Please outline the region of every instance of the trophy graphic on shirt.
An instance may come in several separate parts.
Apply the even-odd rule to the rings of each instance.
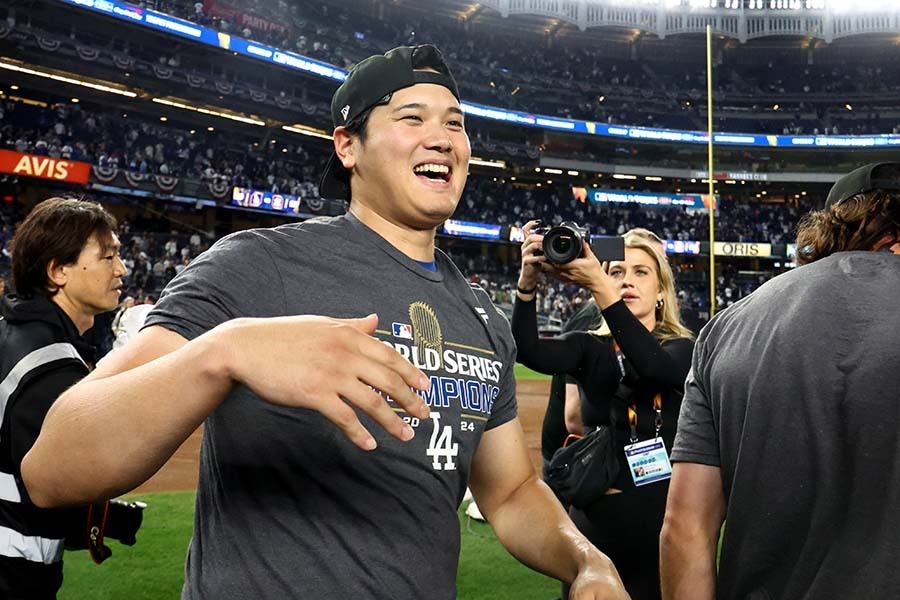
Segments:
[[[441,366],[443,362],[443,340],[441,328],[437,318],[432,308],[427,304],[423,302],[413,302],[409,308],[409,316],[413,326],[414,336],[414,343],[424,352],[425,349],[431,349],[437,352]]]

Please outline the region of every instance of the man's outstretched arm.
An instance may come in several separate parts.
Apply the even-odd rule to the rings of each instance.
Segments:
[[[149,327],[86,378],[64,393],[50,409],[37,440],[22,462],[22,477],[33,502],[42,508],[85,503],[126,493],[153,475],[228,394],[234,384],[242,384],[273,404],[315,409],[335,423],[355,443],[363,449],[373,449],[374,439],[359,421],[354,407],[367,413],[390,433],[401,439],[410,439],[413,433],[374,389],[382,390],[410,414],[427,419],[428,407],[411,388],[425,389],[428,385],[426,376],[390,348],[372,337],[378,318],[373,315],[360,319],[334,319],[323,317],[290,317],[232,320],[190,341],[162,327]],[[295,364],[285,369],[284,356],[298,357]]]

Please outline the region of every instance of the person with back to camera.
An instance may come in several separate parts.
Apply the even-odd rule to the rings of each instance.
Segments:
[[[522,263],[512,325],[518,349],[517,361],[542,373],[570,373],[583,389],[582,418],[586,430],[609,424],[613,414],[619,475],[612,487],[587,506],[570,508],[570,516],[582,532],[615,562],[628,592],[636,599],[658,599],[660,595],[658,571],[658,538],[663,519],[668,483],[666,478],[667,457],[655,455],[659,468],[652,478],[631,477],[639,465],[628,465],[625,452],[635,438],[642,443],[661,437],[666,450],[672,447],[683,388],[693,345],[691,332],[680,323],[672,271],[657,245],[639,234],[625,234],[625,260],[602,265],[585,242],[582,255],[566,264],[552,265],[541,252],[543,236],[531,233],[536,221],[525,224],[526,238],[522,246]],[[605,320],[600,331],[567,333],[554,339],[538,339],[534,291],[541,273],[589,288]],[[629,412],[637,418],[635,429],[629,426]],[[564,599],[570,591],[564,586]]]
[[[803,216],[797,232],[797,269],[778,275],[710,321],[697,340],[672,456],[673,474],[661,542],[661,571],[664,597],[668,600],[737,600],[764,598],[787,600],[900,598],[898,527],[900,520],[900,262],[900,162],[865,165],[840,178],[830,190],[823,208]],[[717,551],[722,522],[727,519],[719,557]]]
[[[515,406],[514,344],[508,323],[479,286],[471,286],[446,255],[434,247],[435,229],[454,213],[467,177],[470,149],[455,79],[435,46],[401,47],[357,63],[333,97],[334,150],[321,185],[323,197],[350,200],[348,214],[229,235],[191,263],[167,287],[142,331],[86,380],[69,390],[50,414],[22,469],[36,502],[52,506],[135,486],[155,472],[200,424],[204,423],[194,534],[188,553],[183,599],[454,599],[461,538],[457,511],[468,485],[503,545],[523,563],[571,584],[581,600],[623,600],[627,595],[611,562],[583,537],[533,470]]]

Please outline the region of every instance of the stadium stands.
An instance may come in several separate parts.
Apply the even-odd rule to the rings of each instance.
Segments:
[[[335,82],[273,67],[180,39],[73,11],[70,22],[55,18],[57,7],[38,3],[28,12],[10,10],[0,33],[0,44],[13,55],[113,82],[126,82],[140,93],[130,104],[96,94],[76,102],[63,90],[36,87],[25,93],[0,93],[0,147],[45,158],[81,160],[92,164],[91,197],[115,205],[130,197],[157,200],[197,214],[187,221],[124,219],[123,251],[131,270],[129,292],[152,296],[210,241],[237,228],[284,222],[298,216],[258,212],[238,216],[229,202],[231,186],[298,197],[316,205],[319,174],[330,153],[330,141],[285,132],[281,125],[298,122],[326,133],[330,127],[328,101]],[[400,44],[430,41],[440,46],[455,69],[465,100],[534,114],[587,119],[597,122],[697,130],[705,127],[705,75],[696,39],[678,44],[624,32],[576,32],[569,26],[546,32],[525,19],[515,22],[488,16],[484,25],[448,14],[446,0],[434,14],[407,0],[379,3],[146,0],[140,5],[345,68],[362,56]],[[474,166],[454,220],[517,227],[535,216],[550,222],[574,219],[600,234],[617,234],[633,227],[646,227],[673,241],[702,241],[709,237],[708,215],[688,208],[575,201],[571,187],[662,193],[706,193],[703,176],[695,173],[705,160],[705,147],[602,139],[512,126],[473,117],[467,123],[474,156],[506,162],[500,171]],[[841,49],[784,42],[746,46],[723,41],[717,45],[715,122],[717,130],[768,134],[823,135],[897,132],[900,118],[895,50],[877,52],[862,44]],[[725,255],[717,268],[716,307],[727,306],[791,264],[785,250],[800,216],[813,206],[832,169],[859,160],[852,152],[774,151],[769,148],[722,147],[717,155],[724,172],[744,174],[746,181],[719,182],[720,206],[716,223],[716,240],[773,245],[771,255]],[[439,244],[453,254],[468,276],[484,285],[499,304],[508,304],[518,268],[514,246],[442,236]],[[709,317],[708,269],[701,264],[707,249],[697,255],[672,255],[686,320],[696,327]],[[586,298],[568,286],[547,284],[540,293],[546,328],[552,329]],[[547,158],[579,160],[603,168],[594,173],[549,178],[538,172]],[[256,120],[249,125],[151,105],[149,98],[175,100]],[[674,170],[677,174],[622,182],[607,176],[631,167]],[[151,178],[192,183],[174,191],[137,183]],[[7,177],[16,197],[27,187],[23,180]],[[17,217],[5,211],[4,239]]]

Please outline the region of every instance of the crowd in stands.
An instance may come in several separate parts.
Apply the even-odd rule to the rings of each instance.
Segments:
[[[340,7],[325,2],[241,0],[201,2],[186,0],[142,0],[141,4],[230,33],[285,48],[345,68],[368,55],[402,44],[433,42],[443,49],[454,69],[465,100],[537,114],[589,120],[602,123],[695,130],[705,130],[705,71],[697,61],[668,57],[657,48],[632,57],[620,48],[608,53],[607,41],[603,51],[581,39],[551,38],[528,31],[495,31],[385,3],[383,18],[371,18],[372,7],[350,3]],[[716,123],[717,130],[772,134],[863,134],[900,132],[899,65],[888,52],[855,57],[849,61],[807,65],[799,50],[793,60],[723,60],[715,69]],[[162,49],[157,44],[143,45],[125,39],[103,40],[60,22],[49,26],[52,38],[101,49],[119,48],[131,58],[164,69],[171,84],[189,77],[201,78],[214,94],[213,81],[228,86],[239,98],[264,105],[276,99],[312,118],[327,119],[327,106],[309,99],[303,88],[278,78],[252,85],[241,68],[217,69],[190,52],[191,44],[177,43]],[[38,36],[42,30],[25,20],[17,24]],[[261,18],[241,22],[240,14]],[[223,14],[212,6],[231,7]]]
[[[634,227],[645,227],[666,239],[679,240],[696,240],[709,238],[709,221],[706,212],[692,212],[679,208],[646,208],[635,204],[615,206],[608,204],[575,202],[569,189],[562,186],[551,187],[517,186],[487,178],[470,178],[454,217],[466,221],[520,225],[532,218],[540,218],[549,223],[568,221],[590,224],[592,234],[619,235]],[[801,216],[813,207],[812,200],[805,197],[793,203],[766,204],[730,195],[723,195],[721,202],[721,217],[716,226],[716,237],[726,241],[786,243],[793,241],[794,229]]]
[[[487,290],[495,304],[511,315],[512,307],[515,297],[519,263],[505,264],[492,257],[450,251],[450,256],[471,281],[479,284]],[[562,283],[550,278],[543,278],[538,285],[537,297],[540,328],[547,333],[557,333],[563,324],[586,302],[590,300],[590,294],[578,286]],[[710,300],[709,283],[706,271],[695,271],[691,262],[673,266],[683,322],[696,332],[710,319]],[[782,269],[765,272],[742,272],[732,263],[721,263],[716,278],[716,310],[723,310],[748,295]]]
[[[325,143],[302,145],[262,139],[255,141],[228,133],[184,129],[170,122],[151,121],[134,114],[125,118],[110,112],[86,110],[82,104],[59,103],[43,107],[10,100],[0,101],[0,147],[33,154],[85,161],[101,167],[117,167],[133,171],[208,180],[221,179],[231,185],[318,198],[318,180],[330,151]],[[472,175],[453,218],[468,221],[520,225],[535,216],[551,223],[567,220],[590,224],[594,234],[619,234],[633,227],[645,227],[668,239],[691,240],[708,238],[708,217],[676,208],[656,209],[574,202],[566,186],[518,186],[488,177]],[[750,197],[723,196],[723,215],[717,226],[717,237],[730,241],[763,241],[781,244],[792,239],[792,230],[801,215],[810,207],[805,199],[797,204],[763,204]]]
[[[0,278],[8,278],[10,267],[10,251],[9,244],[12,238],[16,224],[22,219],[22,216],[18,204],[11,202],[0,202]]]
[[[691,61],[635,61],[598,51],[593,45],[561,39],[551,40],[523,30],[514,34],[466,26],[457,21],[384,5],[385,18],[373,19],[370,6],[340,6],[308,0],[295,1],[232,0],[226,4],[239,8],[230,15],[191,0],[145,0],[144,4],[222,31],[247,37],[346,68],[366,55],[400,45],[430,42],[443,49],[455,71],[465,99],[527,112],[611,123],[682,129],[704,129],[705,68]],[[716,66],[715,88],[721,117],[718,121],[719,130],[774,134],[843,134],[900,132],[900,108],[896,101],[900,69],[894,61],[876,58],[851,64],[808,64],[804,61],[771,60],[758,64],[731,64],[726,60]],[[238,12],[264,17],[256,27],[241,22]],[[848,111],[844,99],[862,95],[866,99]],[[268,23],[287,24],[282,28],[271,28]],[[534,51],[543,46],[547,52]]]
[[[207,181],[223,180],[231,185],[286,193],[307,198],[319,196],[317,182],[327,156],[321,149],[309,153],[297,143],[279,143],[275,140],[243,138],[232,133],[185,128],[139,116],[87,110],[79,103],[59,103],[41,106],[10,100],[0,100],[0,147],[30,154],[83,161],[102,167],[115,167],[134,172],[175,176]]]
[[[121,255],[129,271],[123,282],[123,298],[132,297],[139,304],[154,301],[168,282],[211,244],[217,235],[182,226],[164,217],[157,215],[121,219],[119,233],[122,244]],[[498,306],[511,311],[519,265],[516,257],[500,260],[495,252],[486,253],[477,245],[458,245],[439,238],[438,245],[446,250],[466,276],[486,289]],[[539,285],[538,298],[542,327],[549,332],[555,331],[590,297],[588,293],[574,285],[564,284],[548,278]],[[705,271],[695,271],[689,262],[675,267],[676,283],[684,319],[697,331],[709,318],[709,285]],[[741,273],[732,263],[724,263],[717,277],[717,309],[721,310],[747,295],[774,273]],[[0,207],[0,277],[9,280],[9,243],[17,223],[24,215],[18,203],[2,202]],[[653,227],[651,222],[639,220],[640,215],[648,212],[634,209],[616,209],[622,221],[611,233],[637,226]],[[96,341],[102,346],[112,345],[112,338],[102,337]],[[667,228],[657,227],[656,231],[664,234]]]
[[[154,122],[134,114],[124,118],[108,112],[86,110],[81,104],[58,103],[44,107],[8,100],[1,102],[0,147],[40,155],[86,161],[101,167],[118,167],[132,171],[209,180],[222,179],[232,185],[309,197],[318,197],[317,181],[330,152],[325,144],[298,145],[263,139],[255,142],[225,133],[183,129],[171,123]],[[594,234],[619,234],[632,227],[645,227],[668,239],[693,240],[708,238],[708,219],[704,213],[692,213],[679,208],[649,209],[635,205],[618,206],[575,202],[566,185],[549,186],[517,185],[472,174],[454,218],[468,221],[520,225],[535,216],[551,223],[567,220],[590,224]],[[750,197],[735,197],[725,194],[722,199],[723,210],[717,226],[717,237],[726,241],[791,242],[794,224],[811,207],[805,198],[795,204],[763,204]]]

